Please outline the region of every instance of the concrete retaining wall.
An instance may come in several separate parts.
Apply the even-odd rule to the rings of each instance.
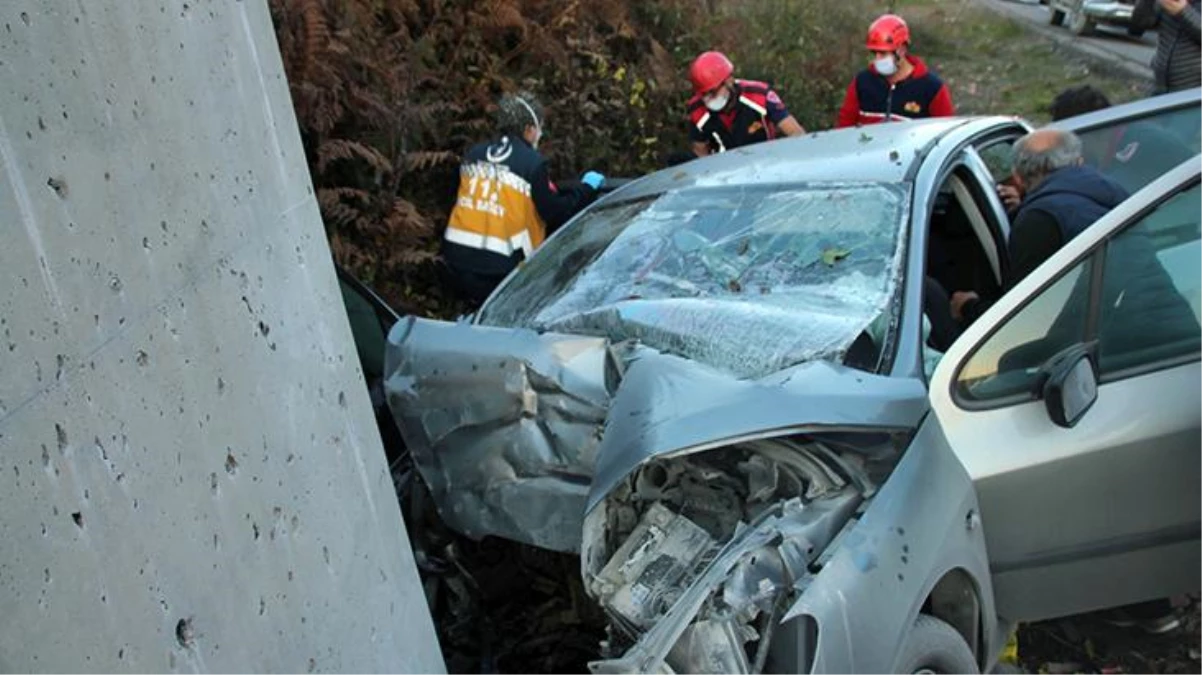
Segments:
[[[435,671],[443,668],[358,366],[312,190],[265,0],[9,1],[0,4],[0,351],[0,671]]]

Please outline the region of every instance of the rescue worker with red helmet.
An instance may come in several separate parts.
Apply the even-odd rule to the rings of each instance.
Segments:
[[[805,130],[789,112],[776,92],[766,83],[733,78],[734,65],[722,52],[708,51],[695,58],[689,72],[694,94],[688,102],[690,125],[689,137],[694,155],[702,156],[775,138],[781,135],[792,136],[803,134]]]
[[[897,15],[885,14],[874,21],[869,28],[866,45],[872,59],[868,67],[857,74],[848,88],[836,122],[836,128],[875,123],[955,115],[949,90],[939,77],[932,72],[921,59],[909,53],[910,33],[906,22]]]

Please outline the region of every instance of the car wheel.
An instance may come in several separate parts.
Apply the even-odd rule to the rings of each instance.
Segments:
[[[1095,27],[1095,23],[1086,16],[1084,12],[1078,9],[1069,17],[1069,28],[1072,33],[1079,36],[1087,36],[1093,34]]]
[[[892,670],[896,673],[978,673],[979,669],[971,650],[961,635],[947,623],[933,616],[922,614],[917,617],[899,652],[899,656]]]
[[[1065,17],[1064,11],[1055,9],[1049,9],[1049,23],[1053,26],[1058,26],[1062,25]]]
[[[1127,28],[1127,34],[1133,37],[1140,37],[1145,34],[1145,30],[1146,29],[1132,26]]]

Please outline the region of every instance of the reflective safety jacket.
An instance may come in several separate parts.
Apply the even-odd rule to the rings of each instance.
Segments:
[[[444,258],[451,267],[488,275],[503,275],[534,252],[548,234],[589,203],[596,193],[591,187],[583,184],[574,190],[559,191],[549,179],[545,158],[522,139],[503,136],[496,140],[476,145],[467,152],[461,165],[458,195],[445,232],[442,250]]]
[[[912,55],[906,55],[913,68],[911,75],[905,79],[892,84],[883,76],[877,73],[872,65],[858,73],[849,86],[836,123],[836,128],[885,122],[955,115],[949,90],[939,77],[929,70],[922,60]]]
[[[688,113],[691,123],[689,135],[691,141],[708,143],[712,152],[719,152],[776,138],[777,132],[776,125],[790,115],[777,93],[766,83],[748,80],[735,80],[735,104],[729,111],[714,113],[707,108],[700,94],[693,96],[688,103]]]

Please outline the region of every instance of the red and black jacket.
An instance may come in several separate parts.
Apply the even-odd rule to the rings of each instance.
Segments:
[[[879,123],[885,121],[897,121],[955,115],[949,89],[918,57],[907,54],[906,58],[914,69],[909,78],[892,84],[883,76],[877,73],[872,65],[858,73],[849,86],[836,123],[836,128]]]
[[[755,81],[736,79],[733,94],[735,101],[726,111],[715,113],[707,109],[701,95],[695,95],[688,101],[688,113],[691,124],[689,134],[691,142],[708,142],[713,153],[773,139],[777,134],[776,124],[790,116],[780,98],[767,83]]]

